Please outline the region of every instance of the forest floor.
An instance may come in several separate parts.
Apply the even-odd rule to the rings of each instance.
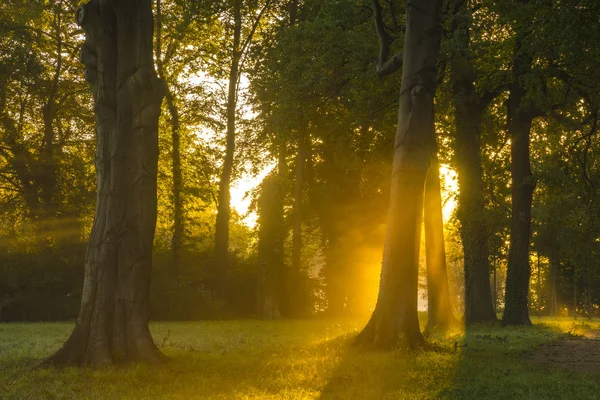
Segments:
[[[18,323],[0,324],[0,399],[308,399],[422,399],[433,398],[458,399],[598,399],[600,391],[600,366],[595,362],[600,346],[600,320],[542,319],[533,317],[534,327],[510,329],[499,324],[479,325],[446,333],[434,332],[428,336],[429,346],[418,351],[404,352],[399,350],[388,352],[361,350],[350,346],[353,337],[364,324],[365,320],[245,321],[170,322],[151,323],[151,330],[158,345],[171,359],[165,366],[155,367],[136,364],[105,369],[39,368],[39,362],[58,348],[68,336],[72,328],[71,323]]]

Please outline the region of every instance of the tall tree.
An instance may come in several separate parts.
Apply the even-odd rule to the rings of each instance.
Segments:
[[[448,56],[450,65],[450,88],[454,107],[455,133],[455,157],[458,175],[459,192],[457,216],[460,223],[460,233],[464,255],[465,299],[465,321],[470,322],[496,320],[490,285],[490,275],[489,254],[487,241],[488,231],[486,224],[486,217],[482,160],[481,134],[483,114],[491,101],[498,95],[502,86],[483,93],[477,91],[476,83],[479,79],[470,48],[472,40],[472,13],[468,2],[457,1],[450,4],[453,10],[452,23],[452,39],[454,43]]]
[[[436,154],[431,159],[431,164],[426,178],[424,201],[424,224],[426,248],[427,282],[428,306],[428,327],[446,328],[456,321],[451,309],[446,260],[441,191],[439,173],[439,164]]]
[[[370,320],[357,339],[358,343],[387,348],[394,346],[401,334],[410,348],[423,342],[417,314],[418,296],[418,268],[420,237],[423,208],[423,195],[426,178],[434,148],[434,116],[433,101],[436,89],[437,73],[437,63],[441,38],[441,0],[429,0],[418,2],[408,0],[406,4],[406,24],[403,57],[393,56],[391,60],[402,61],[402,84],[400,92],[398,126],[394,148],[390,205],[378,300]],[[381,7],[378,0],[374,0],[376,25],[381,45],[379,64],[383,66],[389,55],[389,38],[383,23]]]
[[[30,7],[17,3],[1,17],[2,33],[0,65],[0,143],[1,182],[11,189],[11,193],[19,193],[24,206],[23,216],[35,225],[36,250],[51,248],[58,227],[57,223],[66,224],[66,213],[72,218],[81,208],[81,199],[68,198],[73,191],[68,189],[71,184],[75,185],[83,183],[72,178],[70,182],[63,179],[70,166],[70,160],[88,155],[83,151],[72,151],[70,144],[83,138],[89,126],[90,109],[80,97],[86,83],[71,73],[77,58],[73,44],[69,39],[75,29],[69,18],[65,18],[69,5],[64,1],[52,1]],[[81,196],[85,200],[84,188],[89,189],[88,185],[83,184]]]
[[[180,112],[175,100],[173,91],[167,83],[165,97],[170,117],[172,149],[172,176],[173,228],[171,243],[173,259],[173,269],[177,274],[181,260],[181,251],[184,232],[183,204],[182,191],[183,180],[182,176],[181,155],[181,135]],[[161,0],[156,0],[156,52],[157,70],[159,78],[166,83],[165,75],[166,73],[163,61],[162,36],[162,11]],[[190,23],[191,17],[188,11],[183,17],[177,28],[178,32],[182,32],[186,30]]]
[[[278,319],[280,316],[279,305],[281,297],[281,288],[276,287],[283,285],[282,279],[284,264],[283,243],[284,239],[283,214],[283,203],[284,197],[280,194],[285,191],[278,173],[271,173],[262,183],[262,190],[258,202],[259,222],[260,226],[259,230],[258,259],[259,265],[257,295],[257,311],[259,318],[267,320]]]
[[[94,95],[97,126],[96,141],[97,203],[85,264],[85,278],[80,311],[75,328],[64,346],[45,362],[52,364],[83,364],[108,365],[121,360],[136,360],[157,363],[162,357],[148,330],[148,303],[153,241],[156,220],[158,143],[158,121],[164,89],[154,70],[153,49],[153,21],[151,0],[102,1],[92,0],[77,9],[76,18],[86,33],[86,40],[81,52],[81,58],[86,68],[85,75]]]
[[[238,94],[240,77],[243,72],[243,66],[242,61],[265,13],[269,8],[272,0],[266,0],[258,13],[250,25],[249,30],[245,38],[242,37],[243,25],[242,14],[244,5],[242,0],[234,0],[232,8],[233,19],[231,56],[229,73],[226,112],[226,140],[225,155],[219,183],[219,187],[215,233],[215,272],[217,277],[218,285],[222,285],[227,266],[229,245],[230,199],[230,188],[234,164]]]
[[[531,271],[529,260],[529,253],[531,230],[531,215],[533,195],[535,184],[530,162],[530,137],[533,120],[536,116],[536,111],[525,103],[526,91],[523,85],[526,74],[531,71],[532,56],[523,51],[521,43],[525,38],[517,32],[513,65],[513,82],[507,104],[508,129],[511,140],[511,172],[512,204],[511,227],[506,286],[505,307],[502,322],[509,325],[530,325],[528,306],[529,286]]]

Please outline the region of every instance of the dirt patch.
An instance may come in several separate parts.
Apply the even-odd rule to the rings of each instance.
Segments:
[[[572,339],[562,339],[542,346],[532,352],[529,358],[533,361],[548,367],[566,369],[577,372],[595,373],[600,374],[600,331],[588,331],[582,338]]]

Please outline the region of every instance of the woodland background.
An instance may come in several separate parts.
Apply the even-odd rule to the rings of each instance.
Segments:
[[[265,257],[275,257],[280,266],[276,284],[282,317],[368,315],[373,308],[377,291],[388,206],[392,153],[398,107],[399,75],[378,79],[374,68],[379,50],[370,3],[356,0],[288,1],[252,0],[233,2],[162,0],[155,4],[156,60],[158,74],[169,86],[160,121],[159,202],[151,293],[151,318],[163,320],[249,317],[257,315],[257,284]],[[510,143],[507,118],[510,85],[518,81],[523,92],[522,104],[531,112],[530,155],[535,185],[532,215],[530,309],[540,314],[598,315],[600,311],[600,246],[598,113],[600,102],[600,3],[593,0],[536,1],[448,1],[444,9],[436,110],[439,156],[446,177],[443,198],[449,205],[458,202],[457,177],[463,167],[456,155],[456,125],[478,119],[484,203],[478,217],[489,251],[490,279],[496,311],[502,311],[509,242],[511,206]],[[85,250],[95,205],[94,134],[93,102],[78,56],[84,35],[73,19],[78,0],[11,1],[0,4],[0,322],[75,319],[81,296]],[[460,204],[449,209],[445,226],[450,285],[454,308],[460,315],[464,294]],[[225,207],[220,184],[229,168],[232,182],[240,182],[230,208],[225,276],[214,270],[218,204]],[[382,1],[395,49],[402,45],[403,8],[400,1]],[[472,84],[471,100],[482,107],[461,114],[455,89],[461,77]],[[234,110],[235,150],[227,159],[227,138]],[[233,103],[226,84],[233,77],[239,82]],[[270,249],[281,247],[283,252],[273,254],[260,249],[261,240]],[[514,70],[514,59],[526,59],[527,68]],[[239,72],[232,74],[233,57],[238,57]],[[244,196],[250,209],[238,206]]]

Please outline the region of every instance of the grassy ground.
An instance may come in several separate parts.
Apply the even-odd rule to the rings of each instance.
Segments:
[[[36,369],[40,359],[49,355],[61,345],[73,327],[68,323],[0,324],[0,399],[342,399],[416,399],[439,398],[476,399],[600,399],[600,376],[592,373],[577,373],[545,367],[528,359],[529,352],[536,347],[563,337],[578,337],[588,330],[600,328],[600,320],[576,323],[566,320],[539,320],[533,328],[505,328],[501,326],[477,326],[466,331],[430,335],[431,348],[415,352],[378,352],[353,349],[348,343],[365,321],[346,320],[280,321],[274,322],[236,321],[176,323],[152,323],[151,329],[157,343],[172,360],[162,368],[142,365],[120,366],[104,370],[84,369]]]

